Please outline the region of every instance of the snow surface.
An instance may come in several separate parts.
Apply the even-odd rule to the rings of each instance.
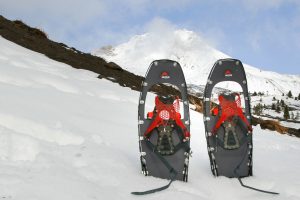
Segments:
[[[207,154],[202,115],[191,110],[191,127],[193,156],[190,162],[189,183],[175,181],[168,190],[142,197],[130,195],[130,191],[140,191],[164,185],[169,181],[156,178],[143,176],[140,171],[137,130],[137,105],[139,93],[105,80],[96,79],[97,74],[82,70],[77,70],[69,66],[52,60],[41,54],[36,53],[19,46],[0,37],[0,91],[2,95],[0,101],[0,198],[18,200],[53,200],[124,199],[200,199],[204,200],[213,199],[231,200],[240,199],[246,200],[259,199],[286,199],[293,200],[300,199],[299,189],[300,185],[300,139],[255,128],[254,129],[254,176],[243,179],[245,183],[260,188],[280,192],[280,196],[264,194],[242,188],[236,179],[231,179],[223,177],[214,178],[211,173]]]
[[[211,69],[216,61],[223,58],[227,58],[231,57],[211,47],[204,39],[194,32],[183,29],[172,31],[166,31],[163,35],[158,32],[151,32],[141,35],[137,35],[133,37],[128,41],[115,47],[108,46],[94,51],[93,54],[104,58],[108,61],[112,61],[118,64],[122,67],[134,73],[144,76],[151,62],[157,59],[169,59],[177,61],[181,64],[188,84],[201,85],[205,85]],[[300,90],[300,75],[286,75],[268,71],[264,71],[246,64],[244,64],[247,76],[249,87],[249,91],[254,92],[254,91],[269,92],[269,94],[279,94],[286,93],[291,90],[295,93],[299,94]]]

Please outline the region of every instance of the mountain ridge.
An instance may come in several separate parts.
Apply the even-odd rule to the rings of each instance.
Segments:
[[[140,35],[135,35],[126,42],[114,47],[111,46],[98,49],[92,52],[92,54],[104,58],[105,60],[115,62],[127,70],[143,76],[152,60],[163,59],[161,58],[174,60],[180,63],[185,74],[188,84],[205,85],[211,68],[218,59],[230,58],[232,57],[213,48],[198,35],[194,32],[184,29],[180,29],[168,32],[163,38],[156,32],[151,32]],[[286,93],[291,90],[295,93],[300,93],[300,75],[280,74],[276,72],[262,70],[244,63],[244,65],[247,76],[250,92],[262,92],[272,94],[279,94]]]

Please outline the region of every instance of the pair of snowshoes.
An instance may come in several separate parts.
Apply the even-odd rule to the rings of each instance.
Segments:
[[[148,194],[163,190],[169,187],[173,180],[178,180],[187,182],[188,176],[189,158],[191,154],[190,145],[190,129],[189,106],[186,83],[182,69],[178,62],[170,60],[157,60],[152,62],[147,72],[140,95],[138,111],[139,148],[142,173],[146,176],[152,176],[170,180],[169,184],[159,188],[143,192],[134,192],[131,194],[140,195]],[[250,103],[245,72],[242,64],[239,60],[231,59],[223,59],[217,61],[214,65],[208,78],[204,93],[203,113],[205,126],[205,132],[212,173],[216,176],[237,177],[243,186],[256,190],[266,192],[243,185],[241,179],[243,177],[252,176],[252,152],[253,148],[252,137]],[[161,84],[176,88],[180,95],[168,94],[158,94],[155,98],[155,103],[154,110],[145,114],[147,93],[155,86],[159,88]],[[221,92],[218,96],[218,103],[214,103],[212,97],[214,87],[219,83],[225,81],[232,81],[238,83],[242,89],[241,93]],[[180,106],[181,104],[183,108],[181,113]],[[240,96],[243,96],[244,102]]]

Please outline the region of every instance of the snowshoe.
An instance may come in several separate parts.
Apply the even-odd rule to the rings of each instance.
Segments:
[[[188,179],[188,170],[190,151],[190,132],[189,104],[188,101],[186,84],[183,72],[179,63],[171,60],[157,60],[152,62],[149,68],[144,81],[142,84],[142,89],[140,95],[138,111],[139,142],[140,156],[142,172],[145,176],[152,176],[170,180],[169,184],[163,187],[143,192],[134,192],[131,194],[141,195],[156,192],[168,188],[172,181],[176,180],[187,181]],[[153,85],[157,85],[158,84],[164,84],[175,87],[180,91],[181,97],[168,94],[164,95],[157,95],[155,98],[155,105],[154,110],[145,116],[145,107],[147,94]],[[183,115],[180,114],[180,102],[183,102]]]
[[[203,112],[208,153],[211,166],[211,170],[214,176],[236,177],[242,186],[257,191],[272,194],[279,194],[277,193],[258,189],[243,184],[241,177],[253,176],[252,167],[252,163],[253,145],[252,134],[250,102],[245,71],[241,61],[234,59],[221,59],[215,63],[210,73],[204,92],[204,112]],[[218,94],[218,103],[213,103],[212,98],[212,92],[217,83],[229,81],[238,83],[242,89],[242,93],[234,92],[222,92]],[[244,97],[242,102],[241,95]],[[241,107],[243,102],[244,108]]]
[[[204,119],[208,151],[210,160],[212,173],[216,176],[222,175],[228,177],[244,177],[252,175],[252,136],[251,117],[249,97],[245,72],[242,64],[239,60],[231,59],[223,59],[216,62],[210,73],[204,93]],[[213,104],[211,100],[213,88],[217,84],[224,81],[232,81],[237,83],[241,86],[244,99],[245,108],[243,109],[241,105],[241,98],[239,93],[228,92],[219,94],[218,97],[219,104]]]

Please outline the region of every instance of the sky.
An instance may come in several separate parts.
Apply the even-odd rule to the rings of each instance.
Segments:
[[[266,70],[289,74],[300,74],[300,0],[174,0],[84,0],[53,0],[49,1],[41,0],[0,0],[0,15],[12,20],[19,19],[31,26],[39,28],[46,32],[50,39],[67,44],[85,52],[90,52],[103,46],[110,45],[117,45],[127,41],[134,35],[142,34],[154,29],[163,35],[164,29],[161,25],[155,25],[157,21],[164,21],[171,27],[177,29],[187,29],[195,32],[215,48],[250,65]]]

